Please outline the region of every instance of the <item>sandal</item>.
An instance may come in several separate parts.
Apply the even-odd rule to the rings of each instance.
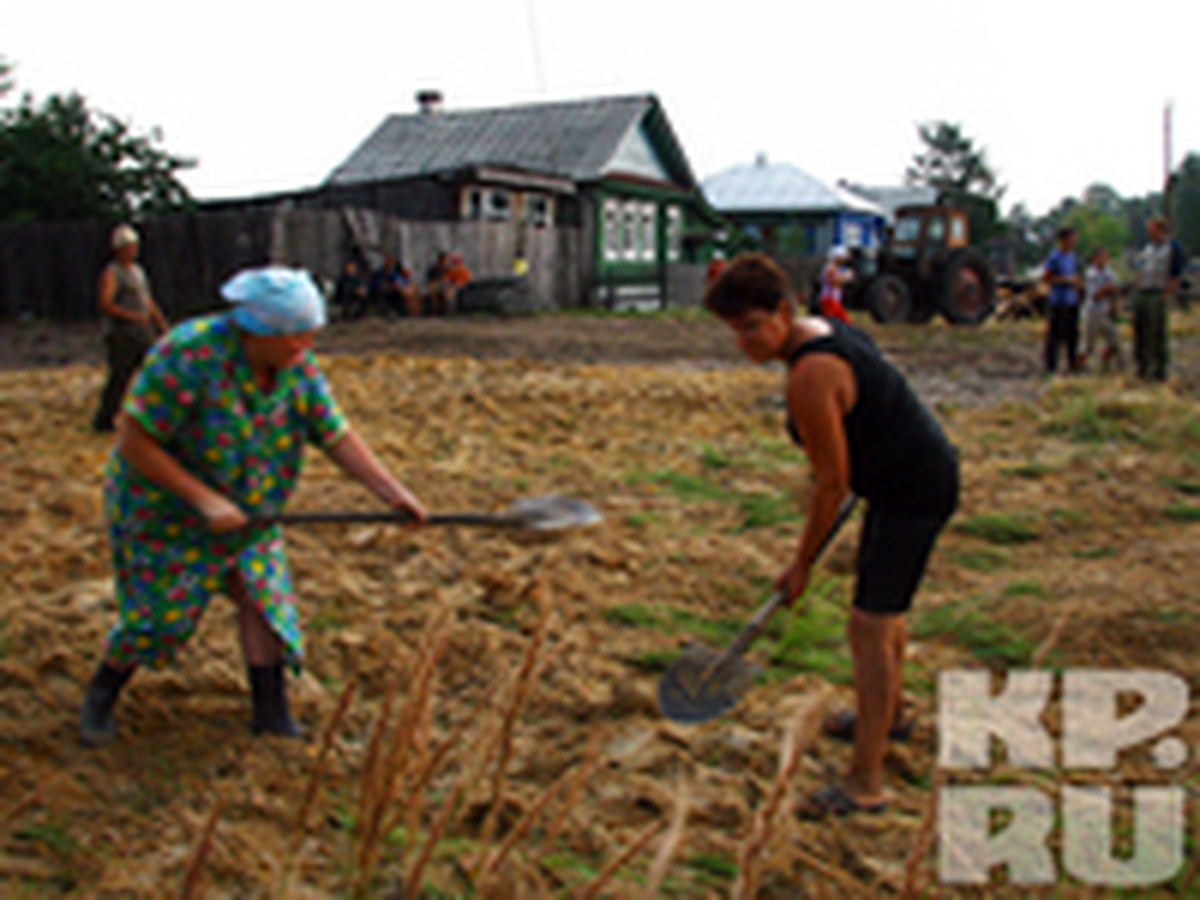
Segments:
[[[811,821],[820,820],[830,816],[843,817],[856,813],[875,815],[884,812],[888,805],[886,801],[873,805],[864,805],[855,800],[843,786],[836,784],[831,784],[811,793],[797,806],[796,813],[799,818]]]
[[[848,743],[853,743],[857,719],[856,713],[851,710],[842,710],[833,714],[826,719],[823,726],[823,733],[830,738]],[[894,726],[888,731],[888,739],[899,742],[906,742],[911,739],[915,728],[915,720],[911,718]]]

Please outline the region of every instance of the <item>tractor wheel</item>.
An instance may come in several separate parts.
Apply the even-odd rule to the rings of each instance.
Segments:
[[[868,285],[865,292],[865,304],[873,319],[879,323],[890,324],[908,321],[913,312],[913,303],[910,290],[902,279],[893,275],[881,275]]]
[[[987,319],[993,311],[995,298],[995,277],[983,256],[970,248],[954,252],[943,272],[941,290],[937,297],[938,306],[947,320],[953,324],[978,324]]]

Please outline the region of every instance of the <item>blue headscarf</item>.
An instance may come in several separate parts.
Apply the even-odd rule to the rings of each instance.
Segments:
[[[310,275],[306,271],[276,266],[244,270],[227,281],[221,288],[221,295],[234,305],[231,315],[235,324],[246,332],[261,336],[282,336],[317,330],[326,324],[325,300]]]

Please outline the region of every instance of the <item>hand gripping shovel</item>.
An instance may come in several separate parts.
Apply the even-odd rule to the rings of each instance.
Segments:
[[[745,661],[742,656],[760,635],[775,612],[784,604],[785,594],[777,590],[759,609],[733,640],[725,652],[718,652],[699,644],[690,645],[663,675],[658,688],[658,698],[661,711],[671,720],[688,724],[704,722],[720,716],[737,704],[749,689],[761,671],[759,667]],[[818,549],[815,559],[821,555],[853,511],[857,498],[851,495],[843,504],[833,525]]]
[[[601,522],[602,516],[592,505],[582,500],[555,495],[519,500],[500,513],[461,512],[430,514],[426,525],[476,526],[545,532],[584,527]],[[365,512],[333,512],[286,513],[255,519],[253,524],[319,524],[348,523],[411,524],[413,519],[406,513],[399,511]]]

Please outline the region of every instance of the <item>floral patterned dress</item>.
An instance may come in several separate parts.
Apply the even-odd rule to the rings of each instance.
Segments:
[[[294,488],[301,469],[306,441],[329,450],[345,435],[348,424],[312,354],[277,374],[275,389],[266,394],[256,382],[236,328],[225,314],[180,324],[154,347],[132,388],[123,408],[185,468],[255,517],[281,512]],[[119,622],[110,634],[107,659],[114,664],[138,663],[158,668],[168,665],[190,637],[213,594],[224,591],[230,575],[240,575],[250,599],[283,643],[288,663],[297,667],[304,651],[281,529],[278,525],[219,535],[209,531],[201,516],[182,499],[145,479],[114,449],[106,473],[105,496],[120,613]]]

